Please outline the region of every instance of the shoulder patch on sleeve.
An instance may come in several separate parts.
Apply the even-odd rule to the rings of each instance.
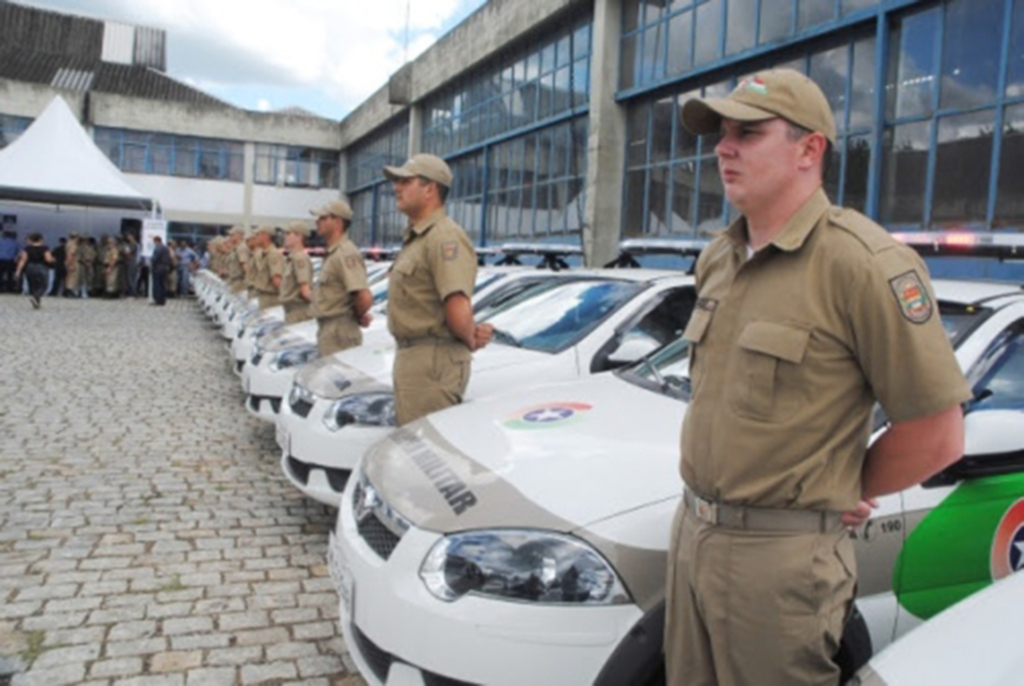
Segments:
[[[444,261],[451,261],[457,258],[459,250],[458,242],[454,241],[441,243],[441,247],[442,257]]]
[[[353,255],[345,256],[345,263],[347,267],[353,269],[358,267],[359,260],[357,256]]]
[[[923,324],[931,318],[934,308],[929,294],[916,270],[911,270],[890,279],[889,283],[905,318],[915,324]]]

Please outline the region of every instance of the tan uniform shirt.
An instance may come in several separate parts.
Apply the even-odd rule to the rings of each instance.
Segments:
[[[283,277],[284,257],[274,245],[256,252],[260,254],[257,259],[254,283],[256,290],[266,294],[276,294],[279,290],[273,286],[273,276]]]
[[[308,302],[301,298],[300,291],[300,285],[311,285],[313,272],[311,259],[305,251],[290,253],[286,260],[282,277],[280,292],[280,301],[282,305],[299,304],[304,304]]]
[[[853,508],[860,499],[861,479],[874,401],[878,400],[892,421],[899,422],[932,414],[971,398],[943,328],[923,260],[877,225],[854,211],[831,207],[823,190],[812,196],[771,243],[748,260],[746,225],[742,217],[704,251],[697,265],[698,304],[683,336],[694,345],[691,361],[693,399],[685,417],[681,443],[683,480],[699,495],[724,502],[766,507],[843,511]]]
[[[247,264],[245,268],[245,284],[248,289],[253,290],[257,290],[256,285],[263,258],[263,250],[258,248],[249,252]]]
[[[245,281],[245,272],[243,266],[243,257],[248,261],[248,250],[244,245],[240,244],[226,254],[227,267],[227,276],[229,281],[233,286],[240,287],[244,285]],[[244,253],[239,249],[244,247]]]
[[[472,298],[477,269],[476,256],[469,237],[442,209],[405,230],[401,250],[391,270],[388,299],[388,327],[393,336],[402,339],[411,339],[431,336],[445,338],[453,337],[447,327],[444,302],[449,295],[460,292]]]
[[[345,316],[355,317],[354,305],[351,293],[368,288],[365,261],[357,248],[346,235],[335,245],[328,248],[313,295],[314,316],[318,319],[327,319]]]

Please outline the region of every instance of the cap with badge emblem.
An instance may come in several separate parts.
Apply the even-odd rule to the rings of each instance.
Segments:
[[[777,69],[759,72],[742,80],[730,94],[723,98],[690,99],[682,108],[682,120],[686,129],[697,135],[718,134],[723,118],[746,122],[755,122],[781,118],[808,130],[822,133],[834,146],[836,141],[836,128],[831,107],[822,91],[813,80],[793,69]]]
[[[338,217],[344,220],[351,220],[353,217],[353,212],[348,203],[343,200],[337,199],[329,202],[319,208],[311,209],[310,214],[318,219],[329,216],[333,216]]]
[[[385,177],[392,181],[399,179],[405,179],[421,177],[434,181],[450,189],[453,179],[453,175],[447,163],[439,157],[428,154],[417,154],[400,167],[386,166],[383,171]]]

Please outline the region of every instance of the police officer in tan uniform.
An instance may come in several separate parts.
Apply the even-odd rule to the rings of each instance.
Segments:
[[[262,226],[254,233],[254,242],[258,256],[256,264],[256,271],[253,283],[259,302],[260,309],[266,309],[277,305],[279,292],[284,270],[284,257],[273,241],[275,230],[272,226]]]
[[[248,257],[245,268],[245,283],[248,299],[259,298],[259,292],[256,286],[256,282],[263,255],[258,246],[257,236],[255,231],[250,231],[245,238],[246,254]]]
[[[317,345],[320,356],[325,356],[362,344],[361,328],[369,325],[372,296],[368,288],[365,264],[361,253],[348,237],[347,231],[352,219],[352,209],[343,200],[335,200],[311,212],[316,218],[317,233],[325,240],[327,251],[313,294],[313,313],[318,323]]]
[[[313,274],[312,263],[305,249],[305,240],[310,234],[310,229],[306,222],[297,221],[289,224],[286,229],[284,242],[288,252],[280,288],[280,302],[285,312],[285,323],[290,324],[304,321],[312,317],[310,305],[312,298],[312,280]]]
[[[78,291],[79,287],[79,267],[78,252],[80,244],[80,240],[77,232],[71,232],[65,248],[65,266],[66,270],[65,283],[65,287],[66,295],[79,295]]]
[[[97,256],[97,252],[94,241],[91,237],[80,237],[77,242],[78,276],[78,285],[81,297],[87,298],[94,285],[95,275],[95,264]]]
[[[797,71],[780,69],[749,76],[726,98],[688,100],[682,111],[684,126],[695,134],[721,136],[715,149],[726,196],[743,214],[700,256],[696,270],[698,302],[683,337],[690,342],[693,398],[685,417],[681,441],[681,471],[686,489],[673,526],[668,569],[665,648],[670,685],[755,684],[759,686],[837,685],[841,675],[834,660],[855,592],[856,570],[851,540],[845,528],[867,518],[873,498],[915,485],[961,457],[963,448],[962,403],[971,395],[944,333],[924,261],[858,212],[832,207],[822,188],[823,163],[836,139],[831,107],[817,85]],[[894,425],[867,450],[873,405],[878,400]]]
[[[106,296],[111,298],[119,296],[120,276],[119,266],[122,259],[121,250],[115,239],[108,236],[105,240],[104,267],[105,289]]]
[[[420,154],[414,156],[401,167],[385,167],[385,176],[393,182],[397,207],[411,222],[403,234],[403,245],[391,270],[388,309],[388,327],[398,343],[393,372],[396,421],[399,426],[461,402],[469,380],[472,352],[488,343],[493,332],[492,326],[475,324],[471,302],[477,269],[475,250],[465,231],[447,216],[444,204],[453,179],[450,169],[444,161],[432,155]]]
[[[230,231],[226,245],[226,262],[228,285],[230,292],[238,294],[246,289],[245,271],[249,256],[244,240],[245,234],[244,229],[240,226],[235,226]]]

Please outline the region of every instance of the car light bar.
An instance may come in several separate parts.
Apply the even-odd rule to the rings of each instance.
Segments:
[[[566,244],[522,243],[505,243],[500,248],[501,253],[508,255],[557,255],[561,256],[576,255],[582,255],[583,251],[579,246]]]
[[[627,239],[620,242],[619,247],[620,252],[616,259],[606,264],[605,268],[637,268],[641,265],[635,258],[641,255],[674,255],[686,258],[691,257],[695,258],[710,244],[709,240],[640,239]],[[690,274],[695,266],[695,263],[690,268]]]
[[[911,247],[923,255],[982,257],[995,257],[1001,259],[1024,258],[1024,233],[962,232],[894,232],[893,237]]]

